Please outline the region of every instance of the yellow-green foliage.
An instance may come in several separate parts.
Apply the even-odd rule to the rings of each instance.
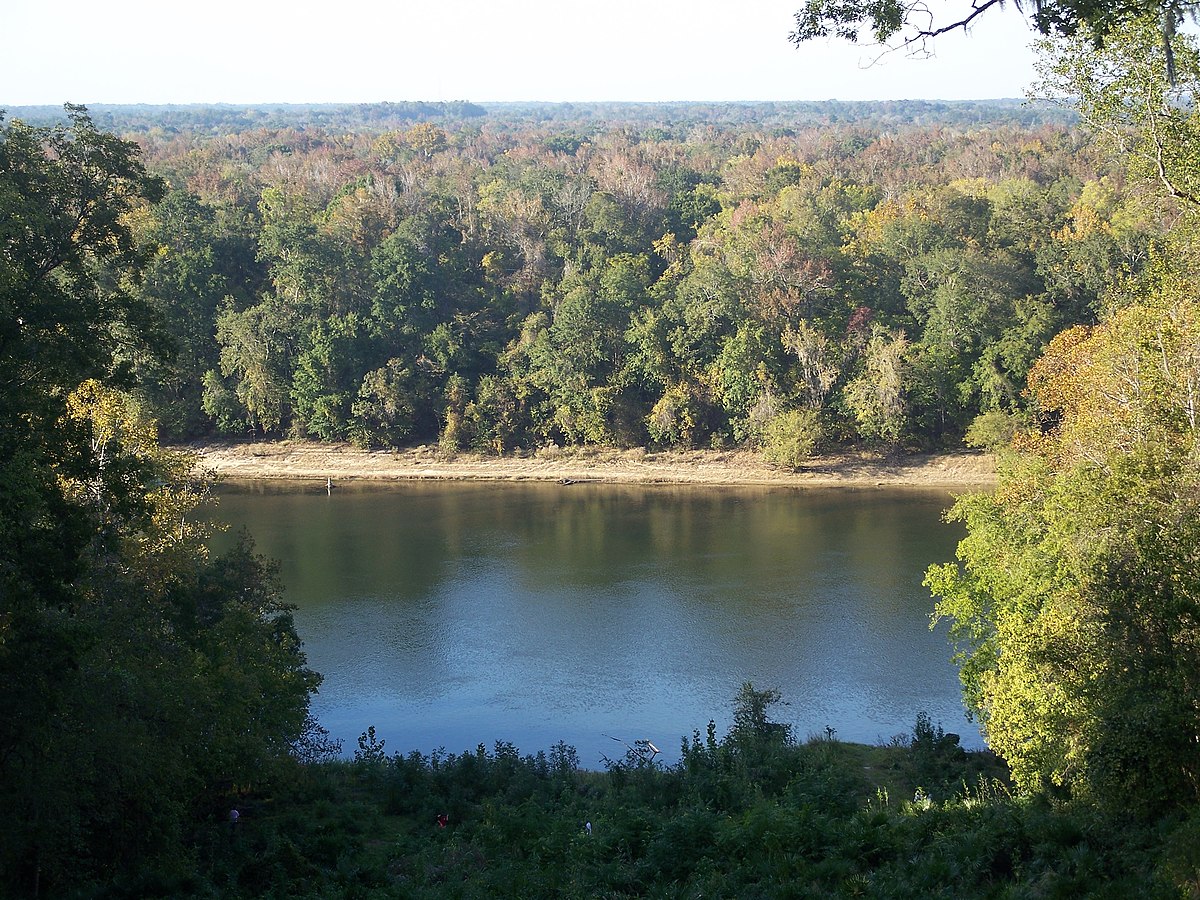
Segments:
[[[763,431],[761,451],[765,459],[779,467],[795,469],[804,464],[817,450],[824,438],[824,433],[819,413],[811,409],[792,409],[778,414],[767,423]]]
[[[1200,483],[1195,404],[1200,377],[1200,316],[1185,284],[1164,284],[1153,301],[1127,307],[1093,329],[1075,329],[1057,337],[1030,376],[1030,389],[1040,409],[1059,423],[1051,432],[1018,442],[1025,453],[1004,468],[997,492],[960,499],[951,515],[968,526],[958,554],[960,564],[931,567],[926,582],[940,598],[937,615],[951,620],[968,701],[979,715],[992,747],[1010,763],[1016,783],[1027,791],[1054,783],[1114,804],[1148,808],[1200,799],[1195,774],[1200,768],[1195,715],[1200,695]]]
[[[989,410],[976,417],[968,428],[964,438],[964,443],[971,447],[996,450],[1007,446],[1022,423],[1018,417],[1000,410]]]

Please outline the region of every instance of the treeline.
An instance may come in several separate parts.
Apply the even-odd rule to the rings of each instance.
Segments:
[[[373,134],[306,128],[236,131],[213,138],[192,132],[142,139],[149,167],[169,180],[171,193],[137,219],[138,238],[156,249],[140,292],[161,316],[178,352],[166,367],[136,361],[142,394],[172,440],[202,435],[294,435],[383,447],[424,442],[489,451],[589,443],[667,447],[760,446],[788,466],[827,442],[912,447],[954,446],[982,412],[999,432],[1023,412],[1025,375],[1049,338],[1070,325],[1095,322],[1110,278],[1139,272],[1161,228],[1159,209],[1125,188],[1121,172],[1098,163],[1082,134],[1068,127],[798,127],[775,132],[702,124],[614,129],[494,122],[477,124],[423,123]]]
[[[855,125],[878,130],[909,127],[971,127],[1071,125],[1078,119],[1075,113],[1063,107],[1042,102],[998,99],[977,101],[938,101],[916,100],[875,101],[633,102],[544,102],[390,101],[355,104],[264,103],[260,104],[95,104],[88,107],[93,121],[106,130],[128,135],[188,132],[215,135],[260,128],[324,128],[334,131],[380,131],[429,120],[443,124],[486,117],[489,122],[525,126],[536,126],[659,129],[683,138],[696,125],[761,130],[772,134],[793,132],[799,128]],[[62,106],[15,106],[7,108],[10,116],[39,127],[67,122]]]
[[[876,129],[943,126],[960,127],[1012,125],[1026,127],[1073,124],[1077,116],[1062,107],[1042,103],[1000,99],[977,101],[937,101],[915,100],[877,101],[784,101],[716,102],[685,101],[667,102],[615,102],[559,103],[525,102],[483,103],[491,121],[570,126],[588,121],[602,128],[631,126],[642,129],[663,129],[683,138],[697,123],[777,133],[793,132],[799,128],[856,125]]]
[[[384,128],[424,121],[446,119],[463,119],[486,116],[484,107],[464,101],[385,101],[371,104],[303,104],[269,103],[248,105],[228,104],[97,104],[88,108],[91,118],[101,129],[124,134],[169,134],[181,131],[222,134],[256,128],[287,128],[328,127],[337,129]],[[60,106],[24,106],[9,108],[9,114],[32,125],[47,126],[66,123],[68,119]]]

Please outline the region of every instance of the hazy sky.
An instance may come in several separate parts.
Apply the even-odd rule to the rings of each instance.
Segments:
[[[344,0],[317,4],[308,0],[0,0],[0,107],[46,103],[335,102],[460,99],[476,101],[927,99],[977,99],[1021,96],[1032,77],[1031,33],[1016,8],[990,11],[969,37],[960,33],[939,39],[935,59],[916,61],[894,54],[871,67],[871,49],[817,41],[798,50],[786,40],[801,0],[610,0],[595,4],[563,0]]]

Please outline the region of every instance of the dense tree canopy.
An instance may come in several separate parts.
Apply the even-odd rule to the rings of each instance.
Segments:
[[[423,441],[499,454],[574,444],[755,447],[784,468],[836,444],[901,448],[994,444],[1023,429],[1023,450],[996,496],[962,502],[969,533],[957,565],[930,572],[961,648],[968,698],[1023,787],[1060,783],[1104,799],[1135,787],[1148,806],[1191,795],[1194,755],[1195,429],[1190,397],[1197,332],[1188,262],[1194,125],[1186,102],[1141,114],[1142,88],[1163,101],[1165,57],[1151,29],[1113,32],[1101,51],[1083,41],[1066,45],[1047,70],[1048,94],[1076,98],[1084,118],[1133,153],[1108,160],[1078,128],[1054,125],[823,121],[820,127],[640,120],[610,130],[587,118],[383,123],[376,129],[266,128],[143,134],[143,149],[96,130],[81,109],[63,126],[7,125],[0,141],[0,371],[5,379],[0,436],[0,670],[15,687],[0,702],[0,794],[22,824],[0,837],[3,870],[20,887],[112,880],[125,861],[178,856],[188,822],[210,821],[228,786],[268,774],[309,728],[307,697],[314,686],[269,566],[244,545],[223,559],[209,558],[196,508],[206,493],[186,460],[157,443],[215,435],[302,436],[384,449]],[[1179,84],[1191,77],[1194,55],[1178,44]],[[1122,52],[1152,60],[1159,69],[1119,68]]]
[[[151,250],[144,279],[126,292],[170,340],[174,355],[127,354],[137,393],[171,441],[213,434],[311,437],[378,448],[437,442],[447,450],[520,451],[573,444],[762,447],[781,465],[799,464],[817,448],[856,444],[914,448],[955,445],[977,415],[1021,414],[1023,378],[1047,340],[1065,325],[1095,322],[1108,271],[1139,272],[1162,225],[1160,213],[1127,189],[1121,167],[1101,164],[1076,130],[1057,125],[899,125],[905,110],[883,109],[878,118],[763,128],[717,117],[703,128],[681,107],[664,107],[659,121],[639,107],[623,129],[605,128],[588,109],[567,122],[507,118],[480,124],[452,119],[352,133],[316,129],[242,130],[214,137],[198,130],[143,137],[147,161],[170,183],[166,198],[129,221],[130,235]]]
[[[945,567],[930,570],[930,584],[942,598],[938,614],[951,617],[963,646],[964,685],[995,749],[1011,762],[1016,780],[1027,788],[1060,783],[1115,803],[1152,807],[1199,799],[1196,729],[1200,691],[1200,581],[1200,479],[1197,404],[1200,381],[1200,314],[1190,284],[1184,293],[1127,307],[1094,329],[1074,329],[1057,337],[1031,374],[1031,387],[1044,414],[1058,421],[1051,432],[1034,440],[1006,472],[999,492],[961,501],[955,514],[968,524],[969,535],[958,551],[965,568]]]
[[[160,351],[162,328],[140,278],[147,261],[136,238],[140,223],[163,194],[159,180],[147,174],[133,146],[96,130],[83,110],[72,109],[70,125],[39,130],[14,121],[0,132],[0,506],[0,796],[8,815],[0,836],[0,892],[39,894],[113,879],[153,860],[162,868],[185,864],[183,830],[212,815],[229,783],[260,778],[288,754],[307,723],[307,697],[315,685],[268,566],[244,543],[226,557],[211,560],[205,548],[206,528],[196,513],[207,486],[192,473],[193,459],[159,450],[156,424],[127,392],[137,365],[171,366]],[[203,252],[189,259],[182,264],[215,268]],[[174,278],[201,294],[211,289],[197,280]],[[170,214],[203,218],[185,202]]]
[[[1167,59],[1150,36],[1153,22],[1116,30],[1103,52],[1069,43],[1050,70],[1058,86],[1074,85],[1076,99],[1106,136],[1139,148],[1158,147],[1157,164],[1132,170],[1175,217],[1161,253],[1139,277],[1122,279],[1109,272],[1105,311],[1098,324],[1062,330],[1030,370],[1027,385],[1038,427],[1018,433],[995,494],[960,499],[953,515],[967,524],[968,535],[959,548],[959,564],[933,567],[927,576],[959,647],[966,698],[986,729],[989,743],[1011,763],[1017,783],[1030,791],[1054,784],[1118,808],[1155,811],[1200,800],[1200,500],[1200,294],[1194,281],[1198,208],[1181,186],[1194,177],[1198,149],[1190,100],[1145,113],[1145,98],[1162,96]],[[1196,78],[1194,47],[1176,37],[1181,84]]]

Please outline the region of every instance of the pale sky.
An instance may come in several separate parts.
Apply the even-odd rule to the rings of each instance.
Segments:
[[[393,100],[545,101],[979,99],[1022,96],[1032,77],[1032,33],[1015,7],[989,11],[970,35],[954,34],[939,39],[934,60],[911,60],[894,53],[871,67],[872,49],[818,41],[797,49],[786,40],[801,0],[608,0],[586,3],[559,0],[347,0],[319,3],[302,0],[0,0],[0,109],[17,105],[76,103],[161,103],[370,102]]]

